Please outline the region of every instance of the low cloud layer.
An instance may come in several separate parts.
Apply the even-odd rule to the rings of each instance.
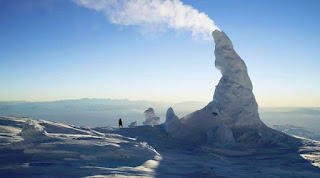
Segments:
[[[211,32],[219,28],[215,25],[213,20],[209,18],[206,14],[195,9],[191,6],[183,4],[180,0],[72,0],[76,3],[81,6],[98,11],[103,12],[111,23],[122,25],[133,25],[145,27],[152,27],[153,30],[173,29],[178,31],[182,30],[191,32],[193,37],[208,40],[212,40]]]

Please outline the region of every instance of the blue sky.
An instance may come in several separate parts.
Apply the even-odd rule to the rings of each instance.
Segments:
[[[0,0],[0,101],[24,100],[35,101],[44,101],[65,99],[90,98],[105,98],[180,102],[185,101],[210,101],[216,86],[221,76],[218,70],[214,68],[214,42],[193,38],[190,32],[172,30],[168,29],[161,32],[151,32],[139,26],[128,26],[116,25],[109,22],[103,13],[82,7],[69,0],[33,0],[29,1],[9,0]],[[207,0],[196,1],[192,0],[183,0],[182,2],[190,5],[202,12],[206,13],[232,40],[237,51],[247,64],[250,76],[254,86],[254,93],[260,106],[307,106],[320,107],[320,72],[319,68],[320,44],[320,10],[320,1],[284,0],[255,1]]]

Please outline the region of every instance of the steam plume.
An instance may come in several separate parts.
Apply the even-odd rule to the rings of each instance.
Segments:
[[[208,17],[205,13],[200,13],[195,9],[188,5],[183,4],[180,0],[72,0],[79,5],[83,6],[90,9],[103,12],[111,23],[122,25],[131,25],[150,26],[154,26],[159,30],[164,28],[167,29],[184,30],[192,32],[192,37],[202,38],[207,40],[212,39],[211,32],[219,28],[215,25],[213,20]]]

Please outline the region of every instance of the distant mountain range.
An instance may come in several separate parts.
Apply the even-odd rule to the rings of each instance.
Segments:
[[[116,125],[119,117],[123,118],[124,124],[128,124],[133,121],[137,121],[141,123],[144,119],[143,112],[150,107],[154,108],[156,114],[162,118],[162,123],[164,120],[166,111],[169,107],[173,108],[179,117],[182,117],[187,114],[204,107],[207,103],[203,102],[191,101],[178,103],[164,102],[141,101],[137,101],[106,99],[95,99],[83,98],[83,99],[42,102],[14,101],[6,101],[0,102],[0,115],[8,115],[24,117],[30,117],[66,123],[84,126],[97,126]]]
[[[180,118],[194,111],[202,108],[207,104],[206,102],[192,101],[183,102],[179,103],[167,102],[138,101],[107,99],[96,99],[82,98],[84,99],[66,100],[43,102],[13,101],[0,101],[0,115],[6,116],[10,115],[12,116],[29,117],[41,119],[72,124],[82,126],[91,126],[95,127],[100,126],[116,126],[118,118],[122,117],[125,126],[136,120],[139,126],[144,120],[143,112],[150,107],[154,108],[155,114],[161,118],[161,122],[164,122],[166,112],[169,107],[172,107],[179,118]],[[261,107],[259,111],[261,119],[269,126],[290,124],[308,129],[316,134],[320,134],[320,130],[318,127],[320,124],[320,108],[315,108],[281,107],[276,108],[266,107]]]

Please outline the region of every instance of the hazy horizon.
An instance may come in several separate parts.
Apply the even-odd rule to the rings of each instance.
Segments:
[[[5,100],[1,101],[0,99],[0,102],[34,102],[32,103],[41,102],[49,102],[68,101],[72,101],[88,99],[91,100],[114,100],[116,101],[125,100],[133,102],[146,102],[165,103],[176,103],[174,104],[194,102],[200,103],[207,104],[213,100],[207,101],[198,101],[194,100],[176,101],[172,101],[146,100],[134,100],[126,98],[91,98],[85,97],[83,98],[69,98],[54,100]],[[320,108],[320,106],[285,106],[269,105],[265,106],[263,105],[259,105],[259,107],[268,108]]]
[[[155,114],[160,117],[160,123],[164,122],[168,108],[172,107],[177,116],[181,118],[193,112],[202,108],[207,105],[207,102],[199,102],[193,101],[177,103],[167,102],[137,101],[104,99],[93,99],[83,98],[85,99],[52,101],[46,102],[30,102],[26,101],[14,102],[0,102],[0,116],[14,116],[41,119],[77,125],[84,126],[116,126],[118,118],[122,118],[125,126],[129,125],[132,121],[138,121],[139,126],[145,119],[144,116],[144,111],[151,107],[155,110]],[[260,117],[268,126],[279,125],[284,125],[288,124],[305,128],[316,133],[320,134],[320,130],[318,126],[320,123],[320,108],[311,107],[265,107],[259,106],[259,113]]]

